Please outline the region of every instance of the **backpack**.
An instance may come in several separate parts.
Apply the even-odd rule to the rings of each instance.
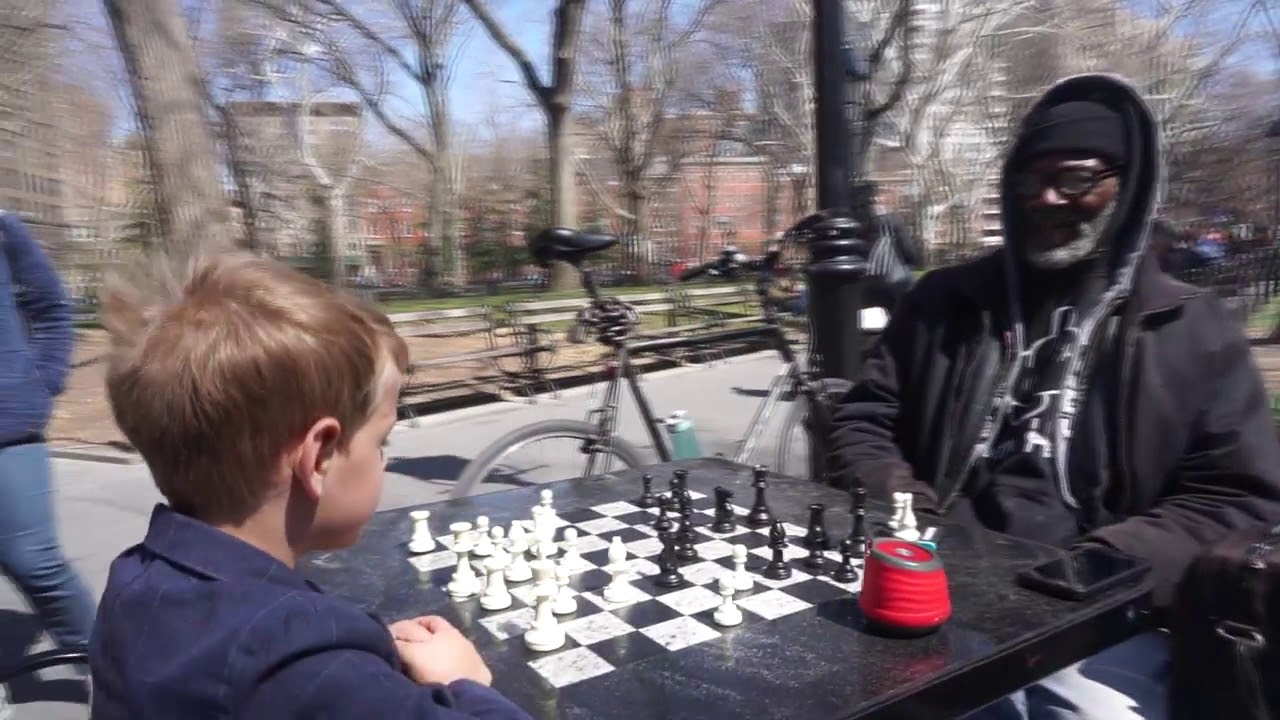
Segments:
[[[1226,717],[1235,720],[1268,720],[1280,717],[1280,613],[1280,584],[1280,525],[1270,528],[1255,528],[1232,535],[1192,562],[1177,589],[1170,619],[1172,662],[1170,685],[1170,717],[1174,720],[1203,720]]]

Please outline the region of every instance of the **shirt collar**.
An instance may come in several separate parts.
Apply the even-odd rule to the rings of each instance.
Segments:
[[[143,545],[157,555],[212,579],[227,580],[239,578],[251,579],[296,589],[318,589],[286,565],[258,548],[200,521],[178,513],[164,504],[156,504]]]

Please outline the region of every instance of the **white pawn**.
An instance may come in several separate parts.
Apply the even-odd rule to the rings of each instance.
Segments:
[[[528,541],[528,536],[526,532],[525,527],[521,522],[517,521],[512,523],[508,538],[508,552],[513,555],[522,555],[528,552],[529,548]]]
[[[505,535],[505,530],[502,526],[494,525],[490,531],[490,541],[493,548],[493,556],[503,559],[504,567],[509,561],[509,555]]]
[[[909,493],[894,492],[892,496],[894,512],[887,524],[888,529],[895,532],[901,528],[904,514],[906,507],[906,501],[903,496],[910,497]]]
[[[728,574],[722,574],[719,579],[719,593],[723,601],[713,615],[713,620],[717,625],[727,627],[739,625],[743,620],[742,613],[734,601],[735,585],[734,579]]]
[[[606,602],[615,604],[626,602],[631,596],[631,588],[624,577],[627,570],[626,559],[627,552],[619,536],[614,536],[608,551],[608,564],[604,569],[613,576],[610,582],[603,590],[602,597]]]
[[[582,558],[578,551],[578,537],[577,530],[572,527],[567,527],[563,533],[563,539],[561,546],[563,553],[561,559],[561,565],[571,573],[579,570],[583,562]]]
[[[457,599],[462,599],[472,596],[480,590],[479,579],[471,565],[469,558],[472,548],[464,542],[454,548],[457,558],[457,564],[455,572],[446,588],[449,595]]]
[[[919,540],[921,536],[918,526],[918,519],[914,513],[910,494],[908,496],[899,530],[893,534],[895,537],[910,542],[915,542]]]
[[[520,583],[525,582],[531,579],[533,575],[531,566],[524,552],[514,553],[510,553],[510,560],[504,571],[504,576],[507,582]]]
[[[475,524],[476,539],[475,541],[474,554],[479,557],[487,557],[493,554],[494,548],[489,535],[490,531],[490,522],[488,516],[477,516]]]
[[[571,572],[564,566],[563,561],[556,569],[555,576],[558,587],[558,592],[552,604],[552,613],[558,615],[564,615],[571,614],[577,611],[577,603],[574,591],[569,586]]]
[[[555,650],[563,646],[566,640],[566,633],[560,626],[552,611],[553,598],[558,593],[554,583],[539,582],[533,587],[536,600],[535,615],[531,628],[524,634],[524,640],[528,648],[536,652],[547,652]]]
[[[486,610],[500,610],[510,607],[512,603],[512,597],[505,584],[504,576],[505,562],[503,557],[493,556],[486,561],[484,566],[487,576],[487,583],[483,594],[480,599],[480,606]]]
[[[436,542],[431,533],[429,525],[430,510],[413,510],[409,514],[413,524],[413,533],[409,545],[409,551],[414,554],[427,554],[436,548]]]
[[[540,491],[540,497],[539,506],[546,509],[544,510],[553,521],[555,518],[555,512],[553,506],[553,492],[549,489],[544,489]]]
[[[748,551],[745,545],[738,544],[733,546],[733,555],[734,569],[732,575],[734,589],[739,592],[751,590],[754,583],[752,576],[746,569],[746,565],[748,556]]]
[[[452,546],[456,548],[459,545],[463,544],[468,534],[472,529],[471,523],[467,522],[456,522],[449,525],[449,529],[452,536]]]

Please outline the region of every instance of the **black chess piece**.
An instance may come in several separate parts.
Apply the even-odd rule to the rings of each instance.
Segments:
[[[653,476],[648,473],[644,473],[641,478],[643,490],[641,495],[637,503],[640,508],[651,508],[657,506],[657,497],[652,491]]]
[[[770,525],[773,520],[772,514],[767,505],[765,497],[765,491],[767,487],[767,470],[762,466],[757,465],[753,470],[753,478],[752,485],[755,490],[755,499],[746,521],[747,526],[754,529],[762,528]]]
[[[689,563],[698,559],[698,554],[694,544],[696,537],[693,529],[691,508],[687,506],[681,514],[681,522],[677,534],[677,559],[683,563]]]
[[[824,551],[830,548],[829,540],[825,526],[824,516],[825,510],[825,505],[821,503],[814,503],[809,505],[809,521],[808,530],[804,540],[804,547]]]
[[[676,494],[681,491],[687,490],[687,480],[688,474],[687,470],[682,469],[678,469],[673,471],[672,477],[670,481],[670,489]]]
[[[658,496],[656,499],[658,503],[659,512],[657,518],[654,523],[653,528],[660,533],[670,532],[674,525],[668,514],[672,500],[667,496]]]
[[[772,551],[772,558],[763,572],[764,577],[774,580],[785,580],[791,576],[791,569],[787,566],[784,556],[784,549],[787,545],[785,529],[780,520],[774,522],[769,534],[769,546]]]
[[[665,588],[672,588],[680,586],[685,580],[680,572],[674,536],[667,531],[659,535],[662,545],[658,558],[659,573],[655,576],[653,581],[657,586]]]
[[[852,558],[861,560],[865,559],[867,551],[867,533],[866,529],[867,505],[867,492],[865,486],[859,484],[853,489],[851,512],[853,516],[853,521],[850,533],[847,539],[852,542]]]
[[[734,512],[731,503],[734,494],[731,490],[718,486],[714,489],[715,499],[715,514],[711,528],[714,533],[725,534],[734,532],[736,528]]]
[[[821,572],[825,567],[826,563],[826,559],[822,550],[818,546],[809,547],[809,554],[804,561],[804,565],[811,570],[817,572]]]
[[[852,564],[854,548],[854,543],[851,538],[846,538],[840,542],[841,563],[833,572],[832,577],[836,582],[843,583],[851,583],[859,580],[859,574]]]

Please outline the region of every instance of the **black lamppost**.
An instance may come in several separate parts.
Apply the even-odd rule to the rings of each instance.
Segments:
[[[1273,164],[1273,195],[1274,207],[1272,219],[1272,242],[1280,242],[1280,118],[1270,125],[1265,134],[1267,148]]]
[[[852,156],[864,145],[859,138],[850,138],[862,128],[861,89],[856,85],[863,80],[855,49],[845,42],[842,0],[813,0],[813,48],[815,103],[817,194],[819,213],[810,219],[809,262],[806,268],[810,338],[810,363],[820,377],[856,380],[867,341],[859,324],[870,245],[865,238],[864,226],[852,205],[852,179],[861,176],[861,158]],[[825,478],[825,428],[810,415],[810,477],[820,481]]]

